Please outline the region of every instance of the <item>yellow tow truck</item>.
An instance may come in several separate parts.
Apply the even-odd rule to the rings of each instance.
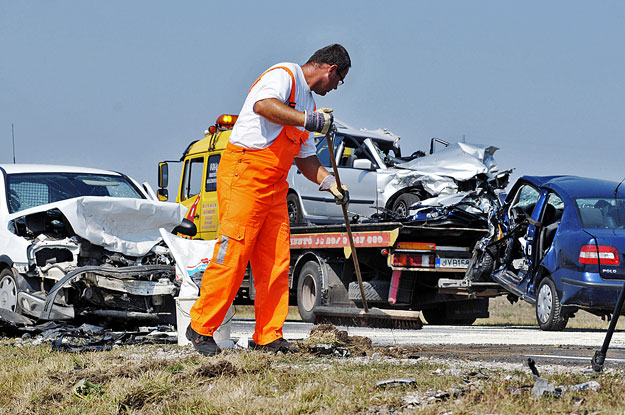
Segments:
[[[221,155],[227,144],[237,117],[236,115],[223,114],[217,119],[215,124],[205,131],[204,138],[190,143],[179,160],[173,161],[164,161],[159,163],[158,184],[158,199],[165,202],[168,198],[167,190],[169,163],[183,162],[182,172],[175,201],[189,208],[187,218],[195,223],[198,231],[195,238],[206,240],[216,239],[219,225],[218,220],[217,189],[217,170]]]

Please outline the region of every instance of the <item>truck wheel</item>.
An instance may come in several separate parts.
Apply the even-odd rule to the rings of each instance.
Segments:
[[[300,315],[303,321],[313,323],[315,322],[315,317],[314,308],[321,304],[321,296],[322,278],[320,266],[316,261],[308,261],[302,267],[299,274],[297,288],[297,303]]]
[[[8,268],[5,268],[0,271],[0,309],[6,309],[17,313],[21,313],[21,308],[18,303],[17,299],[18,287],[18,283],[12,271]]]
[[[409,207],[416,202],[420,201],[420,199],[417,195],[410,193],[403,193],[397,198],[393,204],[392,211],[399,217],[407,217],[409,213]]]
[[[290,224],[292,225],[303,224],[303,217],[301,205],[298,198],[297,194],[293,193],[289,193],[287,196],[287,204],[289,219]]]
[[[568,315],[564,315],[559,297],[554,282],[551,277],[547,276],[541,280],[538,288],[538,292],[536,304],[536,315],[540,328],[545,331],[560,331],[564,329],[568,322]]]

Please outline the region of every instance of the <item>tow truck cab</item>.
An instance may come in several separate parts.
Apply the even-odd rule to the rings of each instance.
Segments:
[[[209,240],[217,238],[219,224],[218,220],[217,187],[216,181],[218,164],[222,153],[225,149],[237,118],[236,115],[222,114],[215,123],[206,130],[202,139],[191,142],[184,152],[179,160],[160,161],[158,171],[158,189],[157,193],[159,200],[164,201],[168,200],[168,194],[167,189],[168,183],[169,163],[183,163],[176,201],[188,208],[187,218],[195,223],[198,231],[195,238]]]

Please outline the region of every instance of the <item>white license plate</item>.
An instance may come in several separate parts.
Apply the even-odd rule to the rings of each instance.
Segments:
[[[471,258],[437,258],[436,267],[445,268],[460,268],[467,269]]]

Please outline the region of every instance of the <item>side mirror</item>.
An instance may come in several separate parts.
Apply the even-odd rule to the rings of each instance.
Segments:
[[[196,235],[197,233],[197,228],[194,222],[188,219],[184,218],[181,224],[176,227],[172,230],[172,233],[175,234],[179,233],[188,236],[192,237]]]
[[[157,191],[157,197],[159,201],[163,201],[163,202],[168,200],[168,190],[164,188],[159,188]]]
[[[351,166],[355,169],[368,170],[373,170],[373,165],[370,159],[357,159],[353,161],[353,165]]]
[[[158,187],[161,188],[166,188],[168,185],[168,166],[167,162],[160,162],[158,166]]]

